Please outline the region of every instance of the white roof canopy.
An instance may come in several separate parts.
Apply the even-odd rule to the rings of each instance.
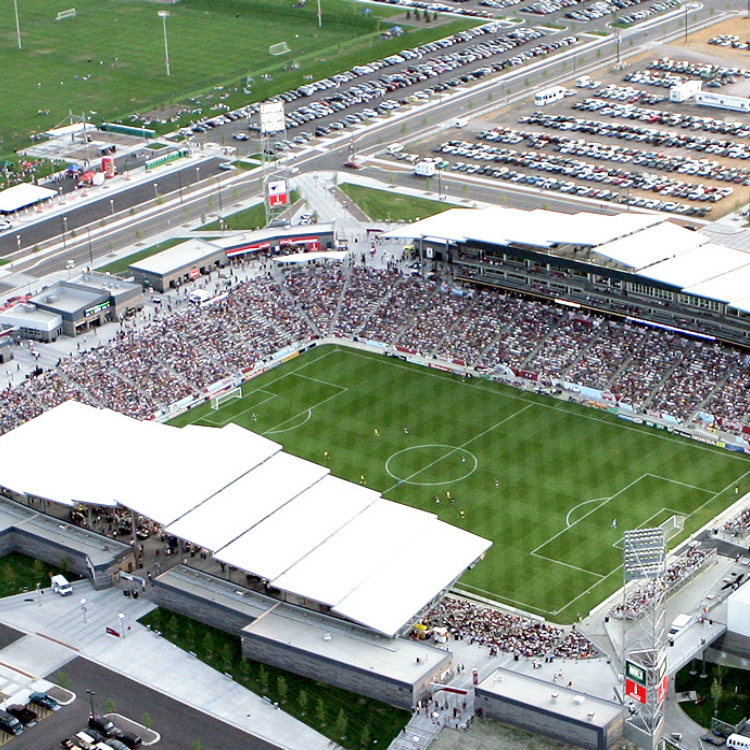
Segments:
[[[0,192],[0,213],[9,214],[53,197],[57,195],[56,191],[28,183],[21,183]]]
[[[750,254],[731,248],[713,243],[708,243],[668,259],[654,264],[641,270],[640,275],[681,288],[685,288],[744,266],[750,264]]]
[[[163,525],[168,532],[214,552],[217,559],[269,581],[276,588],[331,606],[335,612],[391,637],[396,633],[426,604],[435,598],[488,549],[491,542],[439,521],[435,515],[383,499],[376,491],[330,476],[329,469],[283,452],[277,443],[231,423],[220,429],[193,425],[180,429],[152,422],[140,422],[122,414],[68,401],[0,437],[0,486],[69,505],[79,502],[100,505],[121,504]],[[82,446],[106,439],[118,449],[100,454],[95,461],[71,467],[72,451],[60,446]],[[404,577],[417,569],[419,574],[405,586]],[[44,458],[45,472],[38,471],[40,455]]]

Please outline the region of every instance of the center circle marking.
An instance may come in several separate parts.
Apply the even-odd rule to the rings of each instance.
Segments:
[[[466,449],[450,445],[430,444],[424,444],[405,448],[394,453],[386,461],[385,468],[388,474],[394,479],[405,484],[420,486],[439,486],[453,483],[468,478],[478,468],[478,461],[475,455]],[[440,463],[450,456],[463,454],[466,458],[466,471],[461,475],[440,482],[421,482],[405,476],[400,476],[392,470],[391,463],[399,456],[408,452],[419,451],[433,451],[437,449],[445,449],[444,454],[426,463],[426,465],[414,472],[412,476],[417,477],[424,471],[434,465]]]

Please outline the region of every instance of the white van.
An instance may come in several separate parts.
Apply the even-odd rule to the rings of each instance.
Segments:
[[[592,78],[588,75],[580,76],[576,81],[576,87],[581,88],[585,88],[589,87],[592,82]]]
[[[673,639],[684,631],[690,623],[692,619],[690,615],[684,614],[680,614],[675,618],[670,627],[668,635],[670,639]]]
[[[188,302],[199,305],[205,304],[207,302],[211,299],[211,293],[204,289],[197,289],[190,292],[188,296]]]
[[[73,590],[71,585],[63,575],[56,575],[51,578],[52,590],[54,593],[58,593],[63,596],[69,595],[73,593]]]
[[[389,145],[386,149],[386,153],[390,155],[394,155],[403,151],[404,147],[401,143],[394,143]]]
[[[89,735],[85,732],[82,731],[75,734],[74,738],[77,744],[85,750],[94,750],[97,746],[97,741],[93,737]]]
[[[750,738],[739,734],[731,734],[727,739],[726,743],[727,747],[734,748],[738,750],[750,750]]]

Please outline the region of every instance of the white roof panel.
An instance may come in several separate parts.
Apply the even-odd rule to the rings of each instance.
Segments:
[[[685,229],[675,224],[665,222],[595,248],[595,252],[637,270],[688,251],[708,242],[709,238],[701,233]]]
[[[398,238],[432,237],[441,240],[461,242],[469,239],[491,243],[516,243],[528,245],[547,246],[557,243],[571,243],[593,246],[608,242],[666,221],[665,217],[646,214],[632,213],[609,215],[589,213],[565,214],[549,211],[529,211],[499,207],[490,207],[482,209],[452,209],[420,221],[390,231],[383,236]]]
[[[321,544],[380,497],[375,491],[329,475],[305,491],[253,528],[245,533],[215,554],[217,559],[270,580],[279,576]]]
[[[261,522],[296,496],[316,483],[330,472],[326,468],[283,452],[279,452],[194,508],[188,508],[186,514],[167,527],[168,532],[212,551],[220,549],[245,532]]]
[[[442,522],[437,521],[388,558],[385,563],[335,607],[336,612],[354,621],[365,623],[386,635],[394,635],[420,610],[434,599],[439,593],[453,584],[459,570],[462,572],[484,554],[491,545],[490,541]],[[404,585],[404,575],[408,575],[408,585]]]
[[[51,198],[57,195],[56,191],[28,183],[21,183],[0,192],[0,213],[12,213],[21,209]]]
[[[741,267],[750,264],[750,253],[745,252],[712,243],[708,243],[669,259],[659,262],[641,270],[639,275],[652,279],[683,288],[697,284]]]
[[[354,518],[326,541],[282,575],[271,582],[275,587],[334,606],[338,603],[386,562],[388,558],[426,528],[437,522],[434,515],[383,499],[379,499]]]
[[[731,271],[685,289],[686,293],[708,298],[727,303],[746,299],[750,288],[750,266],[744,266],[736,270]]]

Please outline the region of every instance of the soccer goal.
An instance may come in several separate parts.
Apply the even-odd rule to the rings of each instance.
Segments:
[[[660,525],[660,528],[664,530],[666,534],[667,540],[669,540],[678,535],[684,530],[686,516],[681,514],[675,514]]]
[[[58,20],[63,20],[68,18],[72,18],[76,17],[76,11],[74,7],[70,9],[58,12],[55,20],[60,21]]]
[[[222,408],[224,404],[234,400],[242,399],[241,387],[235,387],[211,397],[211,408],[216,411]]]
[[[285,54],[291,51],[287,43],[288,42],[282,42],[278,43],[269,45],[269,54],[273,56],[277,56]]]

